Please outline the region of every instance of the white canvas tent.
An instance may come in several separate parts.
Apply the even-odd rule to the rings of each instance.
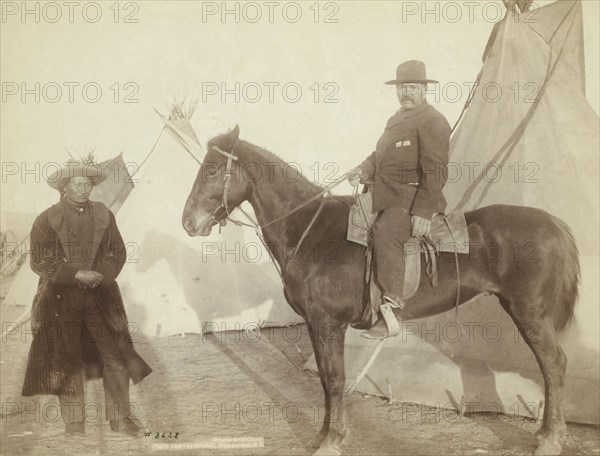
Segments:
[[[218,232],[207,238],[190,238],[181,227],[181,217],[186,200],[196,176],[203,151],[189,121],[192,112],[184,114],[181,106],[176,104],[152,150],[132,178],[135,187],[116,213],[117,222],[127,248],[127,262],[118,278],[132,332],[158,336],[209,331],[252,330],[259,326],[280,326],[302,322],[301,318],[290,309],[283,296],[281,281],[266,251],[253,231],[229,225],[220,236]],[[38,278],[31,270],[28,264],[24,264],[15,277],[4,303],[30,306],[36,291]],[[108,204],[115,197],[110,192],[99,194],[95,188],[91,198]],[[121,182],[129,180],[124,168],[120,175]]]
[[[449,210],[466,210],[497,203],[532,206],[544,209],[566,221],[573,229],[581,253],[582,281],[574,320],[560,338],[568,360],[564,402],[567,421],[600,423],[598,251],[598,181],[599,119],[586,100],[584,92],[581,3],[562,0],[538,10],[535,23],[527,23],[515,16],[519,11],[508,11],[506,19],[497,25],[486,50],[480,82],[472,101],[451,141],[449,182],[445,189]],[[427,404],[438,409],[439,417],[453,419],[456,415],[444,413],[443,409],[458,409],[463,401],[463,410],[498,412],[535,418],[541,415],[539,406],[544,397],[542,378],[535,358],[518,333],[512,321],[493,298],[480,298],[461,307],[456,320],[454,310],[433,318],[404,323],[400,336],[387,342],[357,390],[393,398],[398,401]],[[347,336],[346,353],[347,382],[354,380],[369,358],[376,344],[359,337],[351,328]],[[471,179],[469,169],[475,169]]]
[[[128,244],[129,258],[118,280],[126,301],[126,307],[130,321],[144,334],[162,336],[187,332],[251,330],[259,326],[278,326],[302,322],[301,318],[290,309],[283,296],[281,281],[266,251],[253,231],[229,224],[220,235],[216,228],[211,236],[204,238],[190,238],[182,228],[181,217],[186,200],[196,176],[203,151],[189,121],[190,113],[186,115],[174,111],[169,119],[164,118],[166,126],[136,179],[135,188],[117,216],[119,227]]]

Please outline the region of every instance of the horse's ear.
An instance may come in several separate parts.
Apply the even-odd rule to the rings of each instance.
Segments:
[[[239,134],[239,125],[236,124],[232,131],[229,134],[229,139],[233,145],[237,140],[238,142]]]
[[[221,136],[219,138],[220,147],[226,150],[231,150],[235,145],[238,140],[239,136],[239,126],[236,124],[234,128]]]

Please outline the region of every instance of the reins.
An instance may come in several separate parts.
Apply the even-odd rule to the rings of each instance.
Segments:
[[[267,251],[277,270],[285,287],[285,272],[282,271],[269,249],[262,233],[262,229],[277,222],[281,221],[320,198],[323,197],[318,208],[314,214],[311,220],[303,232],[295,247],[291,259],[295,258],[302,244],[321,212],[326,201],[331,195],[331,189],[332,189],[347,179],[349,173],[345,173],[330,184],[324,187],[320,192],[292,209],[284,214],[266,223],[261,225],[240,207],[237,208],[249,219],[251,223],[246,223],[232,218],[229,210],[228,201],[229,188],[233,171],[233,162],[239,159],[234,153],[238,141],[236,141],[230,153],[223,150],[216,146],[212,146],[212,149],[227,157],[227,161],[224,178],[224,187],[221,205],[215,209],[211,217],[213,220],[221,226],[225,226],[229,220],[236,225],[241,226],[245,226],[253,228]],[[218,211],[222,211],[223,216],[219,217]],[[286,270],[289,263],[288,261],[286,264]]]
[[[258,237],[268,253],[285,287],[286,283],[287,268],[290,262],[286,262],[285,269],[283,272],[275,259],[265,240],[262,230],[266,227],[281,221],[320,198],[323,197],[319,205],[312,218],[304,230],[293,251],[291,259],[295,259],[298,252],[302,244],[321,212],[327,199],[331,196],[331,189],[345,181],[350,172],[346,172],[332,183],[326,186],[317,194],[280,216],[266,223],[261,225],[239,206],[238,208],[248,219],[252,223],[246,223],[232,218],[229,210],[228,197],[231,180],[231,176],[233,173],[233,163],[239,159],[234,153],[239,140],[237,140],[233,146],[231,152],[227,152],[216,146],[212,146],[212,149],[225,156],[227,161],[224,178],[224,186],[221,205],[215,209],[211,217],[215,222],[219,224],[219,229],[230,221],[238,226],[245,226],[253,228]],[[457,317],[460,300],[460,276],[457,252],[455,250],[455,258],[457,273],[457,290],[455,306]],[[450,232],[453,241],[455,241],[454,236],[446,218],[443,219]],[[366,213],[359,200],[360,208],[367,221]],[[218,217],[218,211],[223,211],[223,217]],[[357,188],[354,191],[355,198],[358,202],[357,193]]]

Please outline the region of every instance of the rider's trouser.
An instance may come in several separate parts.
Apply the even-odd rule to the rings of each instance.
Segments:
[[[373,254],[375,265],[375,278],[384,295],[398,303],[402,301],[405,270],[405,249],[404,244],[410,240],[412,231],[411,216],[406,209],[399,207],[392,207],[380,211],[372,227],[372,236]]]

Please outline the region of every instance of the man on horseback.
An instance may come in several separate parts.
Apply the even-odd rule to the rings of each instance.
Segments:
[[[424,62],[412,60],[401,64],[397,67],[396,79],[384,83],[396,86],[397,94],[401,107],[388,121],[384,132],[377,142],[376,149],[364,162],[350,171],[348,179],[354,187],[364,180],[373,180],[373,213],[378,213],[371,230],[371,242],[375,264],[375,280],[384,295],[379,310],[380,316],[377,323],[363,335],[369,338],[382,338],[397,334],[398,330],[392,308],[404,308],[403,291],[405,268],[405,243],[412,238],[420,239],[429,233],[431,219],[435,213],[443,213],[447,205],[441,189],[446,184],[449,143],[451,129],[445,117],[425,101],[427,84],[438,81],[427,79]],[[397,330],[389,332],[390,325],[395,326]]]

